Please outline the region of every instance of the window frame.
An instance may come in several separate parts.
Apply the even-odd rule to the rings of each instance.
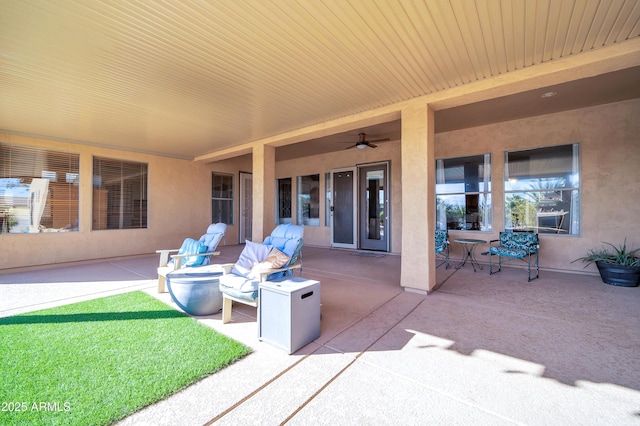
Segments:
[[[436,209],[436,229],[466,232],[493,232],[493,212],[491,163],[492,157],[491,152],[473,155],[436,159],[436,183],[435,187]],[[471,164],[470,173],[476,168],[478,177],[475,182],[466,182],[465,177],[465,164]],[[463,167],[462,174],[456,180],[446,177],[455,169]],[[453,203],[446,203],[445,198],[454,199],[459,198],[463,202]],[[447,189],[447,186],[462,185],[460,189]],[[472,186],[477,185],[477,190]],[[471,184],[471,188],[467,189]]]
[[[293,177],[288,177],[286,178],[281,178],[277,179],[277,189],[276,193],[277,197],[276,202],[276,224],[288,224],[292,223],[293,217],[292,205],[293,189]]]
[[[80,213],[79,192],[80,172],[80,153],[0,142],[0,216],[0,234],[25,234],[71,232],[79,232]]]
[[[331,227],[331,173],[326,172],[324,176],[325,184],[325,195],[324,199],[325,207],[324,211],[325,215],[324,226],[327,227]]]
[[[580,142],[571,143],[504,152],[504,230],[534,232],[544,235],[567,236],[581,236],[581,199]],[[519,160],[520,166],[513,166],[529,173],[534,170],[538,177],[536,182],[536,175],[512,174],[509,159],[509,154],[519,156],[528,156],[529,162]],[[547,163],[557,169],[563,162],[571,165],[560,172],[547,171],[540,167]],[[564,158],[553,152],[564,150],[571,151],[570,157]],[[524,181],[530,188],[522,188]],[[536,158],[536,163],[532,162],[530,158]],[[535,214],[535,223],[532,222]],[[532,188],[536,183],[538,187]],[[521,215],[524,219],[520,220]]]
[[[92,186],[93,190],[92,209],[92,231],[115,230],[148,229],[149,181],[149,163],[98,156],[92,156]],[[116,176],[119,170],[120,177]],[[109,183],[104,182],[109,179]],[[140,198],[135,198],[136,194]]]
[[[313,226],[320,226],[320,173],[297,176],[296,183],[296,211],[296,220],[298,225]],[[316,199],[314,201],[314,195]]]
[[[224,223],[228,225],[234,225],[235,217],[234,211],[235,207],[235,178],[234,174],[212,171],[211,178],[211,223]],[[215,181],[216,178],[224,179],[228,179],[228,190],[220,189],[219,196],[216,196]],[[216,216],[216,202],[221,203],[227,203],[227,209],[218,209],[219,214]],[[222,196],[224,191],[228,192],[226,196]],[[219,182],[224,186],[224,182]]]

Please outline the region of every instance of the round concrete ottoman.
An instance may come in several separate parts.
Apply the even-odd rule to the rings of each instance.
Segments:
[[[168,273],[166,279],[169,292],[174,302],[188,314],[196,316],[202,316],[211,315],[219,312],[222,308],[222,295],[219,290],[219,278],[222,274],[221,268],[217,265],[208,265],[201,267],[185,268],[173,271]]]

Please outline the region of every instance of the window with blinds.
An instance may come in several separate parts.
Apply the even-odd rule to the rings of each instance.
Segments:
[[[0,143],[0,234],[17,233],[63,232],[78,231],[79,205],[79,154],[69,153],[38,148]]]
[[[224,223],[230,225],[234,223],[233,211],[234,207],[234,198],[233,175],[223,174],[214,172],[212,175],[212,223]]]
[[[113,159],[93,157],[93,199],[92,230],[147,228],[148,165],[144,163],[131,162]]]

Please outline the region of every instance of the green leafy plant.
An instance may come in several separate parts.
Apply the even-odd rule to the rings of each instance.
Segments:
[[[626,237],[624,242],[616,247],[613,243],[604,242],[608,247],[602,247],[598,249],[592,249],[588,251],[587,255],[579,258],[572,262],[579,261],[588,262],[585,267],[594,262],[601,262],[609,264],[613,264],[634,267],[640,267],[640,258],[637,254],[640,250],[640,248],[631,250],[627,248]]]

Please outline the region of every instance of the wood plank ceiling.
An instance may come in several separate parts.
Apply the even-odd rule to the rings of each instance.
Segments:
[[[5,132],[46,136],[52,138],[187,158],[470,83],[621,42],[640,36],[640,0],[264,0],[172,1],[84,1],[0,0],[0,128]]]

